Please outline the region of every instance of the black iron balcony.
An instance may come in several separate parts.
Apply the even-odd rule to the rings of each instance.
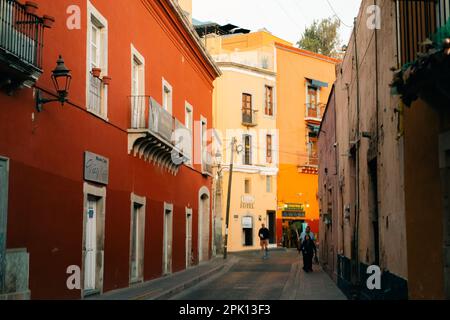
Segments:
[[[257,111],[255,110],[247,109],[243,109],[242,112],[242,125],[249,127],[252,127],[257,126]]]
[[[12,91],[22,86],[31,87],[35,83],[42,73],[42,62],[43,36],[45,27],[50,27],[54,20],[52,17],[45,16],[42,19],[30,10],[30,5],[23,5],[15,0],[0,0],[0,87],[7,87],[8,91]]]
[[[129,138],[128,148],[129,153],[133,152],[134,156],[138,156],[146,161],[154,163],[166,169],[172,173],[176,174],[180,166],[191,158],[192,151],[185,146],[190,146],[190,143],[183,143],[184,138],[192,141],[191,132],[179,121],[167,111],[150,96],[130,96],[130,129],[128,130]]]

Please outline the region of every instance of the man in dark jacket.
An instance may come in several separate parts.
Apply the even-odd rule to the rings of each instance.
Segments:
[[[263,252],[263,259],[267,258],[268,256],[268,247],[270,235],[270,231],[265,227],[265,224],[262,224],[262,226],[258,233],[259,239],[260,237],[260,242],[261,248]]]
[[[312,267],[312,263],[314,255],[317,255],[317,252],[316,247],[314,242],[309,235],[306,235],[303,242],[302,241],[301,247],[300,249],[303,255],[303,263],[304,265],[303,270],[306,272],[311,272],[313,271]]]

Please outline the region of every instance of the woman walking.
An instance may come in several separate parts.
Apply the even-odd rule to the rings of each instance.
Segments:
[[[317,255],[317,252],[316,247],[314,242],[309,235],[306,235],[301,245],[300,250],[302,252],[303,256],[303,265],[304,263],[303,270],[306,272],[311,272],[313,271],[312,267],[313,259],[314,255]]]

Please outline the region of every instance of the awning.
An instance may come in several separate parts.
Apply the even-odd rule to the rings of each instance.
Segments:
[[[314,133],[317,134],[319,134],[320,128],[320,126],[319,125],[309,124],[307,125],[309,130]]]
[[[317,80],[307,78],[308,81],[310,81],[311,85],[315,87],[320,88],[322,87],[327,88],[329,86],[328,83]]]

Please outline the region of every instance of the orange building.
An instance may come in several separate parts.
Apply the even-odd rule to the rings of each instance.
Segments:
[[[308,224],[316,235],[318,234],[319,210],[317,195],[318,191],[318,165],[317,138],[322,117],[332,85],[335,80],[335,66],[339,61],[335,59],[276,42],[277,88],[277,126],[279,130],[279,170],[278,181],[277,244],[288,246],[295,246],[296,230],[300,233]]]

